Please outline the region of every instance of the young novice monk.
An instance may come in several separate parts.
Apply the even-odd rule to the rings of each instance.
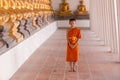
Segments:
[[[79,59],[78,45],[78,41],[81,37],[80,29],[76,27],[75,23],[76,25],[76,20],[75,19],[71,19],[69,20],[70,28],[71,29],[67,30],[67,50],[66,61],[70,63],[70,71],[76,72],[75,71],[75,64]]]

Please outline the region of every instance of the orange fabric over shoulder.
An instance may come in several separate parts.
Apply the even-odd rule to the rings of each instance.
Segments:
[[[81,33],[79,28],[73,28],[67,31],[67,39],[70,43],[74,45],[75,44],[77,43],[77,45],[72,49],[68,43],[67,44],[67,50],[66,61],[71,62],[75,62],[79,60],[79,54],[78,47],[78,43],[77,39],[80,39],[81,37]]]

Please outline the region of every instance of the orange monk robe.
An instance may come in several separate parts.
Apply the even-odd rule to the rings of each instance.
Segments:
[[[75,62],[79,60],[79,56],[78,45],[78,41],[81,37],[80,29],[78,28],[73,28],[67,31],[67,39],[69,43],[70,42],[70,44],[75,44],[77,45],[73,48],[72,49],[69,44],[68,42],[67,44],[67,50],[66,61],[71,62]],[[77,39],[78,39],[78,40],[77,41]]]

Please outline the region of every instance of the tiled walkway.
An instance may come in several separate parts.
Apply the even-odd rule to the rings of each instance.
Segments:
[[[118,61],[118,55],[113,53],[110,53],[109,48],[109,47],[104,46],[104,43],[97,38],[95,34],[90,31],[86,30],[82,31],[83,37],[81,41],[79,42],[80,46],[80,59],[78,63],[76,65],[76,72],[69,72],[69,66],[67,62],[65,61],[66,51],[66,43],[65,30],[57,30],[44,44],[37,49],[34,53],[13,76],[10,80],[120,80],[120,64]]]

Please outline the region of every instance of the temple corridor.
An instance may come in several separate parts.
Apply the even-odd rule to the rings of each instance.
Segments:
[[[65,61],[66,51],[66,30],[64,29],[57,29],[57,31],[48,39],[32,54],[29,58],[20,68],[11,78],[10,80],[120,80],[120,75],[119,77],[120,71],[120,65],[118,61],[119,61],[118,54],[115,54],[111,53],[110,48],[107,46],[105,46],[103,41],[98,37],[97,37],[95,33],[89,30],[82,30],[82,38],[79,42],[80,58],[79,62],[76,65],[76,72],[69,72],[69,66],[67,62]]]
[[[0,80],[120,80],[120,0],[0,0]],[[67,44],[66,37],[66,29],[71,27],[78,27],[75,32],[76,33],[80,34],[78,28],[81,28],[82,34],[82,39],[79,41],[80,59],[75,66],[76,72],[69,72],[70,67],[68,62],[66,62],[66,48]],[[68,36],[68,40],[69,40],[71,44],[71,40],[75,41],[80,38],[80,35]],[[76,52],[72,52],[77,54],[78,45],[68,45],[76,48]],[[70,24],[73,19],[74,26]],[[76,55],[76,60],[72,60],[76,61],[78,58]],[[77,44],[74,41],[73,44]],[[71,50],[71,52],[75,50]]]

